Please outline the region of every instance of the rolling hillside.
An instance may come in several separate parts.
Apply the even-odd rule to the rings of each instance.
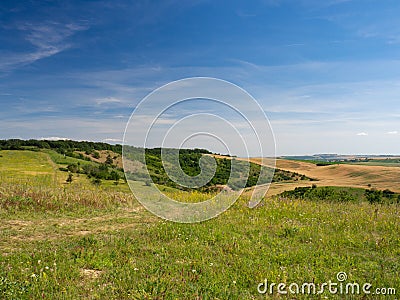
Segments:
[[[204,149],[166,149],[167,164],[174,173],[178,174],[180,169],[189,176],[187,180],[192,182],[194,177],[201,173],[200,162],[202,160],[202,168],[209,173],[209,179],[205,183],[193,188],[188,188],[191,184],[180,184],[170,178],[171,174],[166,172],[164,164],[161,158],[161,148],[148,149],[126,146],[125,150],[127,179],[146,182],[150,181],[145,171],[146,167],[152,180],[156,184],[184,190],[195,189],[212,192],[226,187],[237,190],[246,187],[251,187],[258,183],[275,182],[306,182],[313,179],[303,174],[286,170],[275,169],[268,167],[260,178],[261,169],[259,164],[251,162],[247,163],[237,160],[233,163],[232,157],[219,157]],[[111,145],[106,143],[64,140],[57,141],[37,140],[0,140],[0,150],[15,153],[26,151],[30,157],[38,156],[53,161],[52,167],[68,173],[62,174],[55,173],[60,178],[69,175],[68,182],[76,180],[81,181],[85,174],[94,184],[100,184],[102,180],[114,181],[118,185],[121,179],[125,178],[122,167],[122,145]],[[178,166],[176,162],[168,162],[175,151],[179,157]],[[215,160],[216,165],[214,170],[213,165]],[[17,159],[20,163],[24,159]],[[40,172],[39,168],[33,172]]]
[[[281,159],[277,159],[276,164],[278,168],[292,172],[297,172],[318,180],[314,183],[320,186],[340,186],[349,187],[368,188],[370,187],[383,190],[389,189],[395,192],[400,192],[400,168],[396,167],[375,166],[365,165],[339,164],[324,166],[318,166],[314,163],[299,161]],[[305,184],[301,182],[283,184],[277,183],[272,185],[269,191],[269,195],[278,194],[285,190],[301,186],[310,186],[310,184]],[[250,161],[257,163],[261,161],[259,158],[252,158]]]
[[[68,173],[59,169],[70,165],[100,167],[100,163],[62,154],[49,149],[31,150],[0,150],[0,299],[257,299],[262,297],[256,289],[266,278],[272,282],[314,282],[318,284],[336,279],[337,272],[346,272],[349,282],[370,282],[375,287],[400,288],[399,269],[399,203],[373,203],[363,200],[364,190],[352,188],[321,189],[322,182],[329,183],[335,166],[320,167],[296,162],[278,161],[278,167],[322,178],[315,182],[306,181],[278,182],[272,184],[271,190],[279,188],[292,189],[296,186],[318,184],[317,188],[308,189],[301,197],[297,197],[301,190],[266,199],[261,205],[253,209],[248,208],[249,197],[243,195],[230,208],[215,219],[193,224],[183,224],[165,221],[149,213],[135,198],[122,180],[117,186],[110,180],[103,180],[101,185],[94,185],[86,174],[74,173],[73,183],[64,182]],[[199,202],[207,200],[211,194],[165,188],[164,192],[181,201]],[[339,168],[343,184],[366,176],[364,172]],[[332,299],[343,299],[343,295],[316,295]],[[298,295],[297,299],[310,299],[311,295]],[[341,199],[352,194],[356,200]],[[143,183],[138,182],[138,188],[147,188]],[[375,176],[384,176],[383,168]],[[282,299],[277,295],[271,295],[271,299]]]

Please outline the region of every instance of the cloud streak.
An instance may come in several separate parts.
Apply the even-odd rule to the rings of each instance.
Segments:
[[[358,136],[368,136],[368,133],[364,132],[360,132],[360,133],[355,134]]]
[[[68,41],[68,38],[80,31],[88,30],[89,26],[87,25],[75,23],[64,23],[46,21],[48,22],[37,23],[29,22],[19,23],[11,27],[6,27],[6,30],[15,30],[18,32],[23,34],[25,41],[29,43],[32,49],[30,52],[8,53],[2,55],[0,59],[0,71],[9,71],[22,66],[30,64],[42,59],[55,55],[72,47],[72,43]]]

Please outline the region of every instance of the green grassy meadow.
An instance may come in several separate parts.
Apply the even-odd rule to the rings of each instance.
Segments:
[[[373,292],[377,288],[394,288],[400,294],[400,204],[369,203],[362,198],[363,193],[356,189],[343,189],[360,201],[336,201],[331,198],[324,200],[279,196],[266,199],[257,208],[249,209],[246,205],[248,199],[242,196],[229,210],[212,220],[194,224],[182,224],[165,221],[147,212],[133,196],[126,183],[114,184],[110,181],[104,181],[98,186],[92,184],[84,175],[76,176],[71,184],[65,182],[67,173],[60,171],[58,167],[75,162],[76,158],[64,158],[49,151],[43,152],[3,150],[0,154],[0,299],[306,299],[397,299],[397,295],[345,295],[324,293],[319,295],[296,295],[260,294],[257,290],[258,284],[264,281],[287,284],[308,282],[321,283],[335,281],[337,272],[346,272],[348,278],[346,282],[371,283]],[[207,196],[196,192],[185,192],[167,188],[165,192],[178,195],[183,199],[199,198]]]

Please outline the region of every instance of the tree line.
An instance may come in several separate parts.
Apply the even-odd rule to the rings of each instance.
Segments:
[[[57,151],[58,153],[65,154],[71,153],[74,151],[81,151],[85,152],[90,153],[94,151],[106,150],[110,150],[117,153],[122,154],[122,145],[118,144],[114,145],[102,142],[79,141],[67,140],[41,140],[31,139],[27,140],[15,139],[9,139],[7,140],[0,140],[0,150],[22,150],[45,149],[51,149]]]

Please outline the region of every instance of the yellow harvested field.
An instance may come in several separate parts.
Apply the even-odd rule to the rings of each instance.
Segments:
[[[276,159],[276,166],[277,168],[306,175],[311,178],[317,179],[319,181],[307,182],[279,183],[273,183],[270,188],[268,194],[271,195],[277,194],[285,190],[289,190],[299,186],[309,186],[314,183],[320,186],[343,186],[365,188],[370,184],[372,188],[381,189],[389,189],[395,192],[400,192],[400,167],[371,166],[361,165],[341,164],[322,166],[317,166],[313,163],[280,159]],[[255,163],[260,163],[261,158],[252,158],[249,160]]]

